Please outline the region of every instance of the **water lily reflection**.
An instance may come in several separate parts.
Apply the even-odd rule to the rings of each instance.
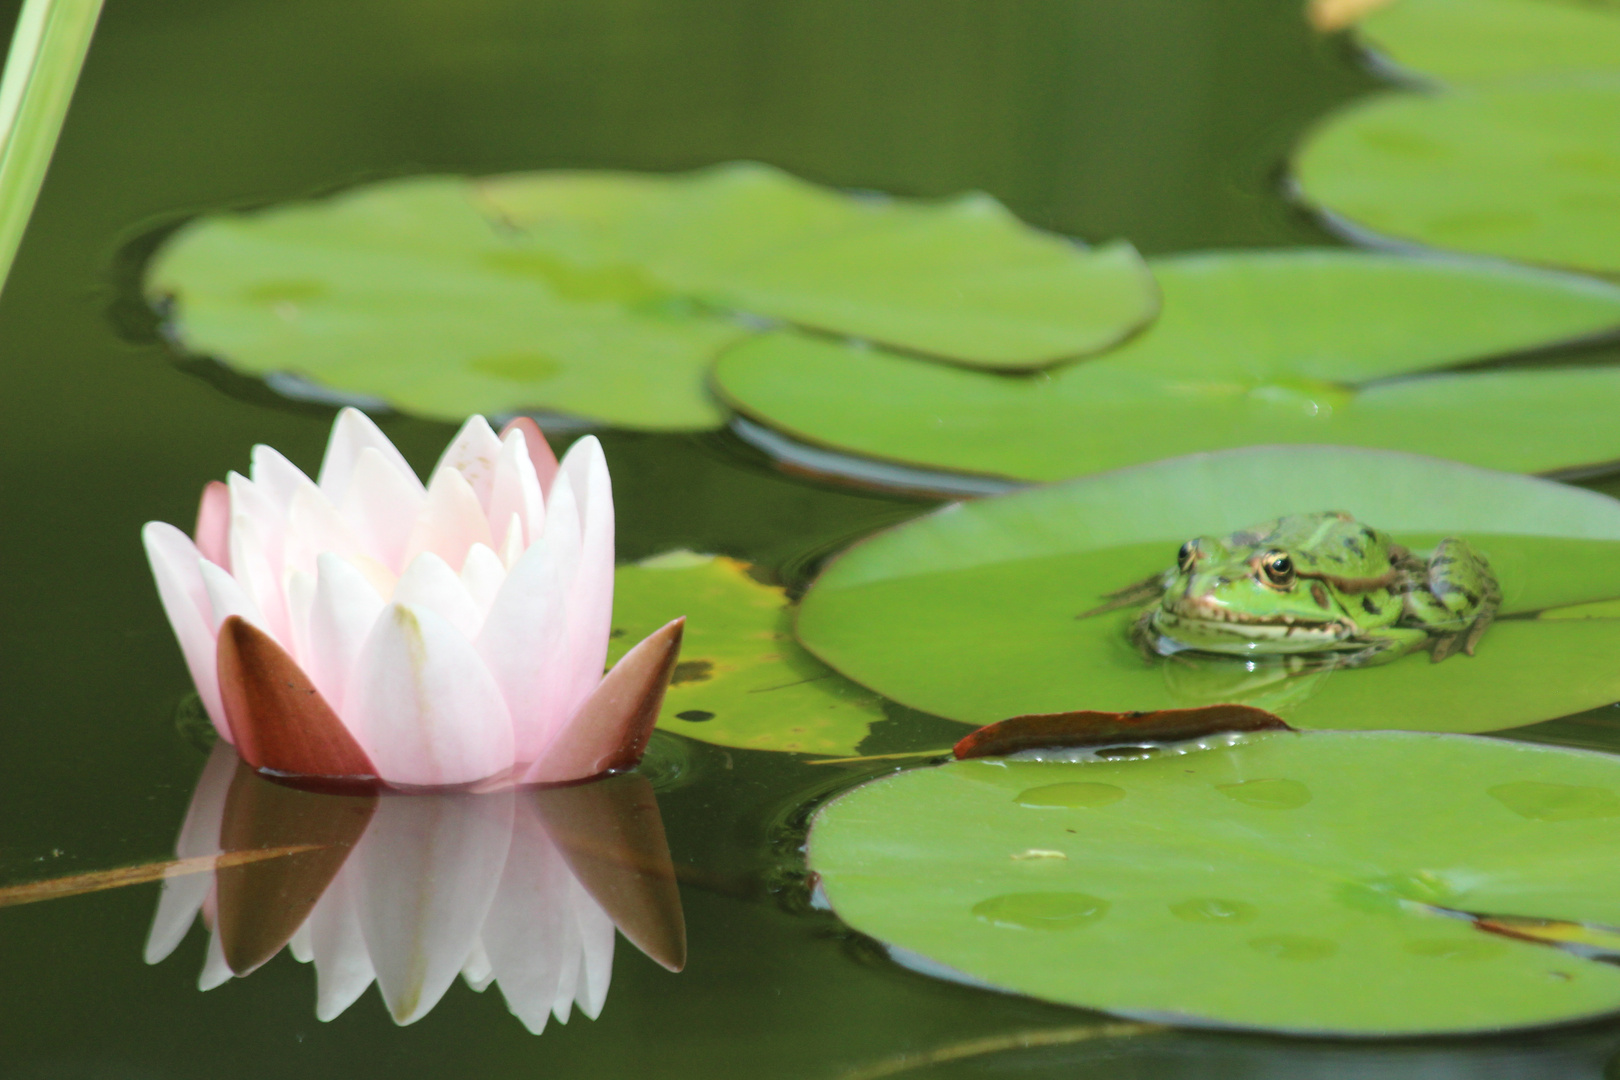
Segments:
[[[616,928],[647,955],[673,972],[685,965],[684,921],[656,801],[646,778],[629,773],[582,785],[474,794],[421,795],[328,793],[297,789],[265,779],[221,742],[204,769],[176,845],[180,858],[269,849],[277,856],[166,879],[146,947],[147,962],[158,963],[174,950],[199,912],[211,935],[199,986],[206,991],[253,971],[286,946],[297,959],[316,966],[319,1019],[339,1016],[375,981],[396,1023],[409,1024],[430,1012],[460,974],[475,991],[497,982],[509,1008],[534,1033],[542,1032],[550,1015],[565,1023],[574,1007],[595,1019],[604,1004],[611,974]]]

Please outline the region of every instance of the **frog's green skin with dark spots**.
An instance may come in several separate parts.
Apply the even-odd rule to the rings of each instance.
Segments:
[[[1198,537],[1183,544],[1175,567],[1115,594],[1098,612],[1153,599],[1132,627],[1132,639],[1147,656],[1165,656],[1187,651],[1257,658],[1269,655],[1317,659],[1315,666],[1345,667],[1382,663],[1426,647],[1437,662],[1459,650],[1470,655],[1500,605],[1500,590],[1486,559],[1461,538],[1445,538],[1425,560],[1342,512],[1285,516],[1223,537]]]

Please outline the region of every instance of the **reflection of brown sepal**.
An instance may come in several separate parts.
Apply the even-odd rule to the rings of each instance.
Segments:
[[[676,618],[633,647],[610,671],[557,738],[522,779],[522,783],[549,783],[566,782],[635,767],[642,757],[656,721],[680,648],[685,618]]]
[[[681,971],[686,961],[686,935],[678,888],[654,792],[645,777],[632,772],[582,784],[535,790],[532,794],[549,836],[563,853],[576,877],[622,932],[639,950],[670,971]]]
[[[221,850],[227,853],[309,845],[310,850],[259,861],[219,866],[216,870],[217,926],[227,964],[236,975],[245,975],[275,955],[300,927],[367,827],[375,807],[377,797],[322,794],[287,787],[264,778],[240,761],[226,798],[219,840]]]
[[[221,625],[217,643],[216,661],[224,709],[238,752],[253,767],[291,775],[359,778],[376,776],[375,766],[296,662],[271,637],[236,615],[230,617]]]
[[[1241,705],[1221,704],[1198,708],[1166,710],[1142,713],[1078,712],[1023,715],[982,727],[963,738],[953,747],[956,759],[1005,756],[1028,750],[1071,747],[1078,748],[1140,743],[1170,743],[1218,734],[1291,729],[1283,720],[1266,711]]]

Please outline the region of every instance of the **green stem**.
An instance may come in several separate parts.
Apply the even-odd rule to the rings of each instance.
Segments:
[[[0,80],[0,290],[4,285],[49,165],[102,5],[102,0],[25,0]]]

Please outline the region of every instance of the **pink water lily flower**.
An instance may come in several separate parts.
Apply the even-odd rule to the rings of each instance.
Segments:
[[[682,620],[670,623],[634,647],[604,679],[613,592],[614,514],[608,469],[596,438],[580,438],[558,464],[533,420],[518,419],[497,436],[482,416],[469,419],[446,450],[425,488],[395,447],[363,413],[347,408],[337,417],[316,482],[269,446],[255,446],[250,473],[206,486],[194,540],[168,523],[147,523],[143,539],[163,603],[204,706],[218,731],[254,767],[284,774],[373,778],[405,788],[567,781],[633,766],[643,751],[679,648]]]

